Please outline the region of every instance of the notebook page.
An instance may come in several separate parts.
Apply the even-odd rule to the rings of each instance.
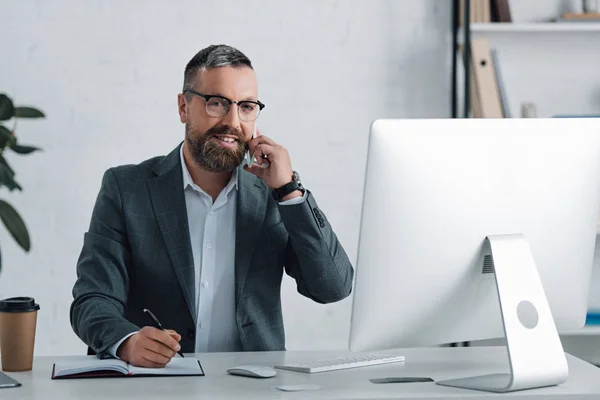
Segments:
[[[172,358],[170,362],[163,368],[152,368],[138,367],[131,365],[129,367],[129,371],[134,375],[204,375],[197,358],[187,357],[185,358]]]
[[[62,361],[55,363],[55,367],[54,371],[56,377],[72,375],[89,372],[98,371],[115,371],[124,374],[128,374],[128,365],[124,361],[113,359],[98,359],[94,357],[90,357],[89,359],[68,361]]]

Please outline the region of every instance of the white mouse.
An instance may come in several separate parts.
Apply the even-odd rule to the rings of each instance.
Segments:
[[[276,373],[275,369],[266,366],[254,365],[243,365],[234,367],[228,369],[227,372],[232,375],[237,375],[258,378],[266,378],[275,377]]]

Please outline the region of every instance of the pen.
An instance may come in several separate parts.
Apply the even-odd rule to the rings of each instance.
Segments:
[[[143,312],[147,315],[149,316],[156,328],[157,328],[164,331],[166,330],[164,329],[159,321],[150,310],[146,309],[144,309]],[[181,351],[176,352],[183,358],[184,358],[184,356]]]

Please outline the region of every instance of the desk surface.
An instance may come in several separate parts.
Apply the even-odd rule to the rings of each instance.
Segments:
[[[327,357],[347,354],[339,351],[323,352],[210,353],[196,355],[204,368],[206,376],[200,377],[112,378],[50,380],[53,361],[71,359],[77,357],[35,357],[33,372],[6,373],[24,384],[18,388],[0,389],[1,400],[60,399],[141,399],[194,398],[225,399],[242,398],[246,400],[259,399],[374,399],[417,398],[421,399],[462,398],[474,399],[500,396],[515,399],[570,399],[600,398],[600,369],[568,354],[570,373],[569,381],[559,386],[502,394],[497,394],[440,386],[433,383],[416,383],[372,384],[370,378],[397,376],[428,376],[435,380],[508,371],[506,352],[503,347],[462,347],[458,348],[437,348],[407,349],[391,353],[406,355],[406,362],[402,363],[352,369],[316,374],[278,370],[275,378],[259,379],[228,375],[225,370],[231,366],[246,364],[275,365],[283,362]],[[274,388],[275,385],[315,384],[323,387],[319,390],[299,392],[284,392]]]

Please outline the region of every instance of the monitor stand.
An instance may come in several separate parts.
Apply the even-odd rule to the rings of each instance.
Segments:
[[[528,242],[522,234],[488,236],[485,241],[483,255],[491,255],[494,269],[502,319],[507,345],[510,373],[503,373],[470,377],[436,382],[440,385],[494,392],[508,392],[556,385],[566,382],[568,375],[568,366],[566,358]]]

